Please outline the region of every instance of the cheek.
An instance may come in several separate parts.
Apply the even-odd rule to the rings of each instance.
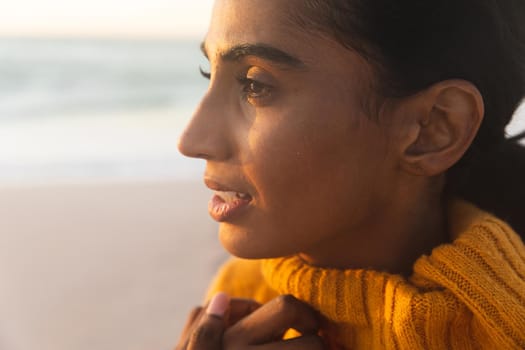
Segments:
[[[244,221],[234,225],[221,224],[221,239],[225,247],[235,255],[248,258],[284,256],[307,250],[332,234],[348,230],[359,224],[369,204],[369,186],[375,173],[366,161],[371,147],[362,143],[369,139],[373,129],[368,130],[368,126],[349,121],[344,114],[332,112],[329,116],[312,109],[308,112],[303,109],[301,114],[282,113],[272,119],[257,116],[246,135],[242,161],[244,174],[256,190],[255,209]]]
[[[260,205],[270,207],[269,210],[286,206],[286,212],[290,211],[295,203],[302,202],[301,206],[314,205],[321,202],[334,202],[337,193],[344,190],[341,186],[346,186],[355,179],[355,165],[362,157],[362,148],[357,146],[361,139],[360,124],[343,112],[333,107],[322,108],[305,104],[305,108],[274,114],[279,116],[272,119],[257,118],[248,134],[247,143],[248,153],[245,170],[260,195]]]

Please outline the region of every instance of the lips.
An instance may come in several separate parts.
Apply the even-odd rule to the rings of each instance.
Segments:
[[[205,180],[206,186],[215,191],[214,195],[209,202],[208,208],[210,216],[216,221],[221,222],[229,221],[238,216],[247,209],[252,199],[250,194],[233,190],[229,187],[217,183],[209,180]]]

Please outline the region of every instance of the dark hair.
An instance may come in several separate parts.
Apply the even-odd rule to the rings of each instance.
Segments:
[[[485,117],[478,133],[467,153],[447,174],[447,193],[461,197],[495,214],[510,223],[521,235],[525,235],[525,149],[517,143],[525,134],[510,139],[506,138],[505,128],[525,95],[525,0],[442,0],[436,1],[418,0],[304,0],[304,11],[294,14],[293,19],[305,28],[330,35],[343,45],[358,52],[370,62],[377,72],[377,92],[383,97],[404,97],[424,89],[440,81],[451,79],[462,79],[472,82],[482,94],[485,105]]]

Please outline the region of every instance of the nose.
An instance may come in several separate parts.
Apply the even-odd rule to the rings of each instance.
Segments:
[[[179,139],[178,148],[183,155],[190,157],[216,161],[225,160],[232,156],[232,142],[228,128],[228,121],[224,114],[221,99],[208,93],[203,99],[193,115],[189,123]]]

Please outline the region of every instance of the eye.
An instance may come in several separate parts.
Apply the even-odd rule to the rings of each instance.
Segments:
[[[244,77],[239,79],[239,83],[241,84],[243,95],[249,100],[255,101],[257,100],[261,100],[271,97],[272,87],[268,85],[249,78]]]
[[[206,79],[210,80],[211,78],[211,73],[206,71],[200,66],[199,67],[199,71],[202,76]]]

